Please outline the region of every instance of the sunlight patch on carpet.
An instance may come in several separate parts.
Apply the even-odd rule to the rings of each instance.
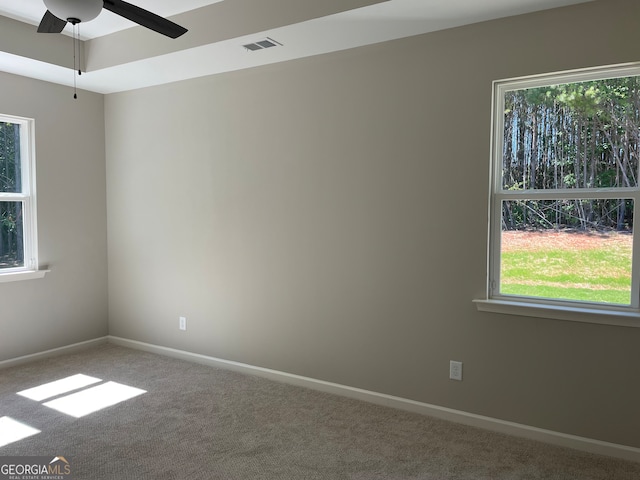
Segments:
[[[117,404],[145,393],[147,391],[110,381],[106,383],[69,395],[42,404],[43,405],[61,412],[76,418],[80,418],[89,414]]]
[[[36,434],[40,433],[41,431],[17,421],[7,416],[0,417],[0,447],[10,444]]]
[[[35,401],[39,401],[76,390],[102,381],[103,380],[82,374],[78,374],[68,377],[19,392],[17,394]]]

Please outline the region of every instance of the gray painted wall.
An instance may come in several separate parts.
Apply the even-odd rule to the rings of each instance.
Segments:
[[[107,96],[105,100],[109,266],[109,331],[113,335],[298,374],[566,433],[640,447],[639,329],[482,313],[472,303],[485,289],[491,83],[495,79],[590,66],[639,60],[636,40],[640,25],[640,7],[636,2],[612,0],[495,21],[272,66]],[[448,381],[448,360],[464,361],[465,381]],[[188,317],[188,332],[178,331],[178,316]]]
[[[106,335],[108,326],[107,310],[106,201],[104,140],[104,99],[102,95],[81,91],[78,100],[74,101],[71,89],[31,79],[0,73],[0,111],[4,114],[35,118],[38,234],[40,263],[52,270],[42,279],[5,283],[0,283],[0,361],[92,339]]]

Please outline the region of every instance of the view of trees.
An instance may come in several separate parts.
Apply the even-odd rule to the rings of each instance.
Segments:
[[[503,160],[503,189],[508,190],[541,190],[637,187],[640,150],[640,77],[634,76],[509,91],[505,94]],[[549,228],[571,228],[626,231],[633,228],[633,202],[622,194],[616,199],[561,199],[560,194],[556,200],[516,200],[503,202],[503,229],[510,230]]]
[[[0,268],[5,268],[23,265],[24,254],[23,249],[22,203],[14,200],[5,200],[0,197]],[[3,122],[0,122],[0,193],[16,193],[21,191],[20,131],[20,125]]]

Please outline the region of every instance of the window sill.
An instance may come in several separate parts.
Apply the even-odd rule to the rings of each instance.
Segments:
[[[591,308],[587,306],[581,307],[562,305],[554,305],[530,302],[525,302],[496,299],[475,299],[474,302],[478,311],[552,319],[628,327],[640,327],[640,310],[633,310],[629,309],[621,310],[613,308]]]
[[[0,273],[0,283],[19,281],[36,279],[43,278],[50,270],[42,269],[44,270],[33,270],[12,272]]]

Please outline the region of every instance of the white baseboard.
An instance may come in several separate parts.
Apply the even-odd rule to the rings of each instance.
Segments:
[[[33,354],[18,357],[11,359],[0,361],[0,369],[7,368],[60,355],[72,353],[81,350],[98,345],[107,343],[109,337],[106,336],[82,342],[41,352]]]
[[[553,431],[443,407],[324,381],[227,360],[113,336],[109,336],[108,341],[113,344],[225,369],[254,375],[281,382],[356,399],[379,405],[386,406],[502,433],[596,454],[604,455],[637,462],[640,462],[640,448],[622,445]]]

